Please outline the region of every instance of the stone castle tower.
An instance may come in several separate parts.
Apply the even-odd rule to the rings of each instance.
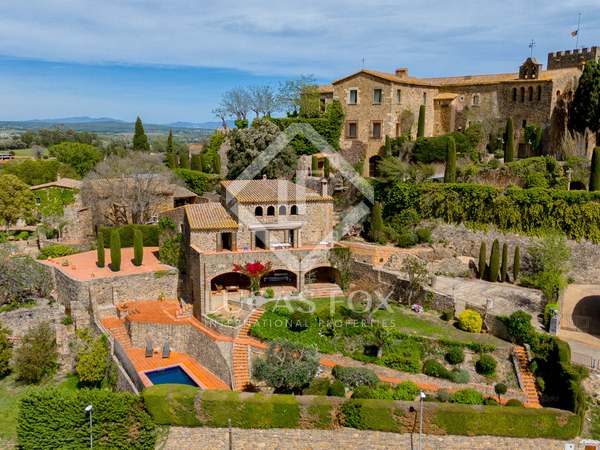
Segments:
[[[553,52],[548,54],[547,69],[549,70],[569,68],[581,68],[584,63],[588,61],[596,61],[600,60],[600,47],[594,46],[595,47],[570,50]]]

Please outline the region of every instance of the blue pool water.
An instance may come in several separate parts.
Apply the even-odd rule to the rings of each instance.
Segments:
[[[198,387],[198,384],[179,366],[172,367],[151,371],[145,373],[152,383],[156,385],[159,384],[183,384]]]

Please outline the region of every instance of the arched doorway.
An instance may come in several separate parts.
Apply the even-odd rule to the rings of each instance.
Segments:
[[[374,177],[378,176],[378,165],[382,158],[378,155],[376,155],[369,158],[369,174],[368,172],[369,177]]]
[[[573,309],[572,316],[573,325],[579,330],[583,332],[598,336],[600,335],[600,295],[588,295],[579,300]]]
[[[274,270],[266,274],[261,280],[261,287],[289,286],[296,288],[297,284],[297,275],[293,272],[286,270],[281,269],[279,270]]]
[[[242,289],[247,290],[250,286],[250,281],[249,277],[243,274],[236,272],[228,272],[222,274],[215,277],[211,280],[211,291],[215,292],[219,292],[225,290],[236,290]]]
[[[312,269],[305,274],[304,285],[304,293],[306,297],[313,298],[329,298],[342,297],[344,294],[340,286],[340,274],[338,270],[329,266],[321,266]]]
[[[330,283],[339,285],[340,275],[338,270],[332,267],[326,266],[311,269],[305,275],[305,284],[324,283]]]

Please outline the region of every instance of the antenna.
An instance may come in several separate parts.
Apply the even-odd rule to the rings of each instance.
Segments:
[[[364,69],[365,67],[365,59],[366,58],[362,57],[362,67],[360,68]]]
[[[533,51],[536,44],[535,40],[533,39],[532,39],[528,46],[529,46],[530,50],[530,57],[533,58]]]

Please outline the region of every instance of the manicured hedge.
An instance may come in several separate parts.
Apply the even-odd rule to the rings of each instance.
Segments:
[[[218,391],[207,391],[180,385],[159,385],[145,389],[143,394],[147,409],[158,424],[196,426],[227,427],[229,418],[233,427],[248,428],[335,428],[342,426],[360,429],[402,433],[413,432],[414,418],[409,409],[416,402],[364,399],[345,399],[338,397],[271,395]],[[569,439],[578,435],[581,418],[569,412],[552,409],[533,409],[447,403],[425,402],[424,427],[439,434],[510,436],[515,437]]]
[[[17,437],[20,448],[29,449],[81,449],[89,446],[89,416],[85,411],[86,405],[93,404],[93,438],[94,448],[105,449],[155,449],[156,431],[154,422],[144,409],[141,399],[134,395],[126,393],[115,393],[104,390],[91,390],[85,389],[73,392],[54,388],[35,388],[28,391],[20,402],[17,431]]]
[[[122,248],[133,247],[134,243],[134,237],[133,239],[134,230],[137,229],[141,231],[143,236],[143,245],[147,247],[159,247],[159,237],[160,231],[158,225],[123,225],[125,226],[113,227],[100,227],[97,233],[102,233],[105,248],[110,248],[110,232],[115,229],[119,231],[120,239]]]
[[[390,188],[377,194],[384,203],[384,219],[389,218],[409,208],[416,210],[422,218],[439,218],[450,223],[492,224],[502,230],[539,234],[551,228],[564,232],[571,239],[587,238],[596,243],[600,243],[600,192],[572,191],[536,188],[532,189],[509,188],[505,190],[485,185],[456,183],[452,184],[429,183],[413,184],[398,182]]]
[[[202,172],[195,170],[179,168],[173,171],[185,182],[187,189],[188,189],[198,195],[201,195],[207,192],[213,191],[221,176],[215,174]]]

